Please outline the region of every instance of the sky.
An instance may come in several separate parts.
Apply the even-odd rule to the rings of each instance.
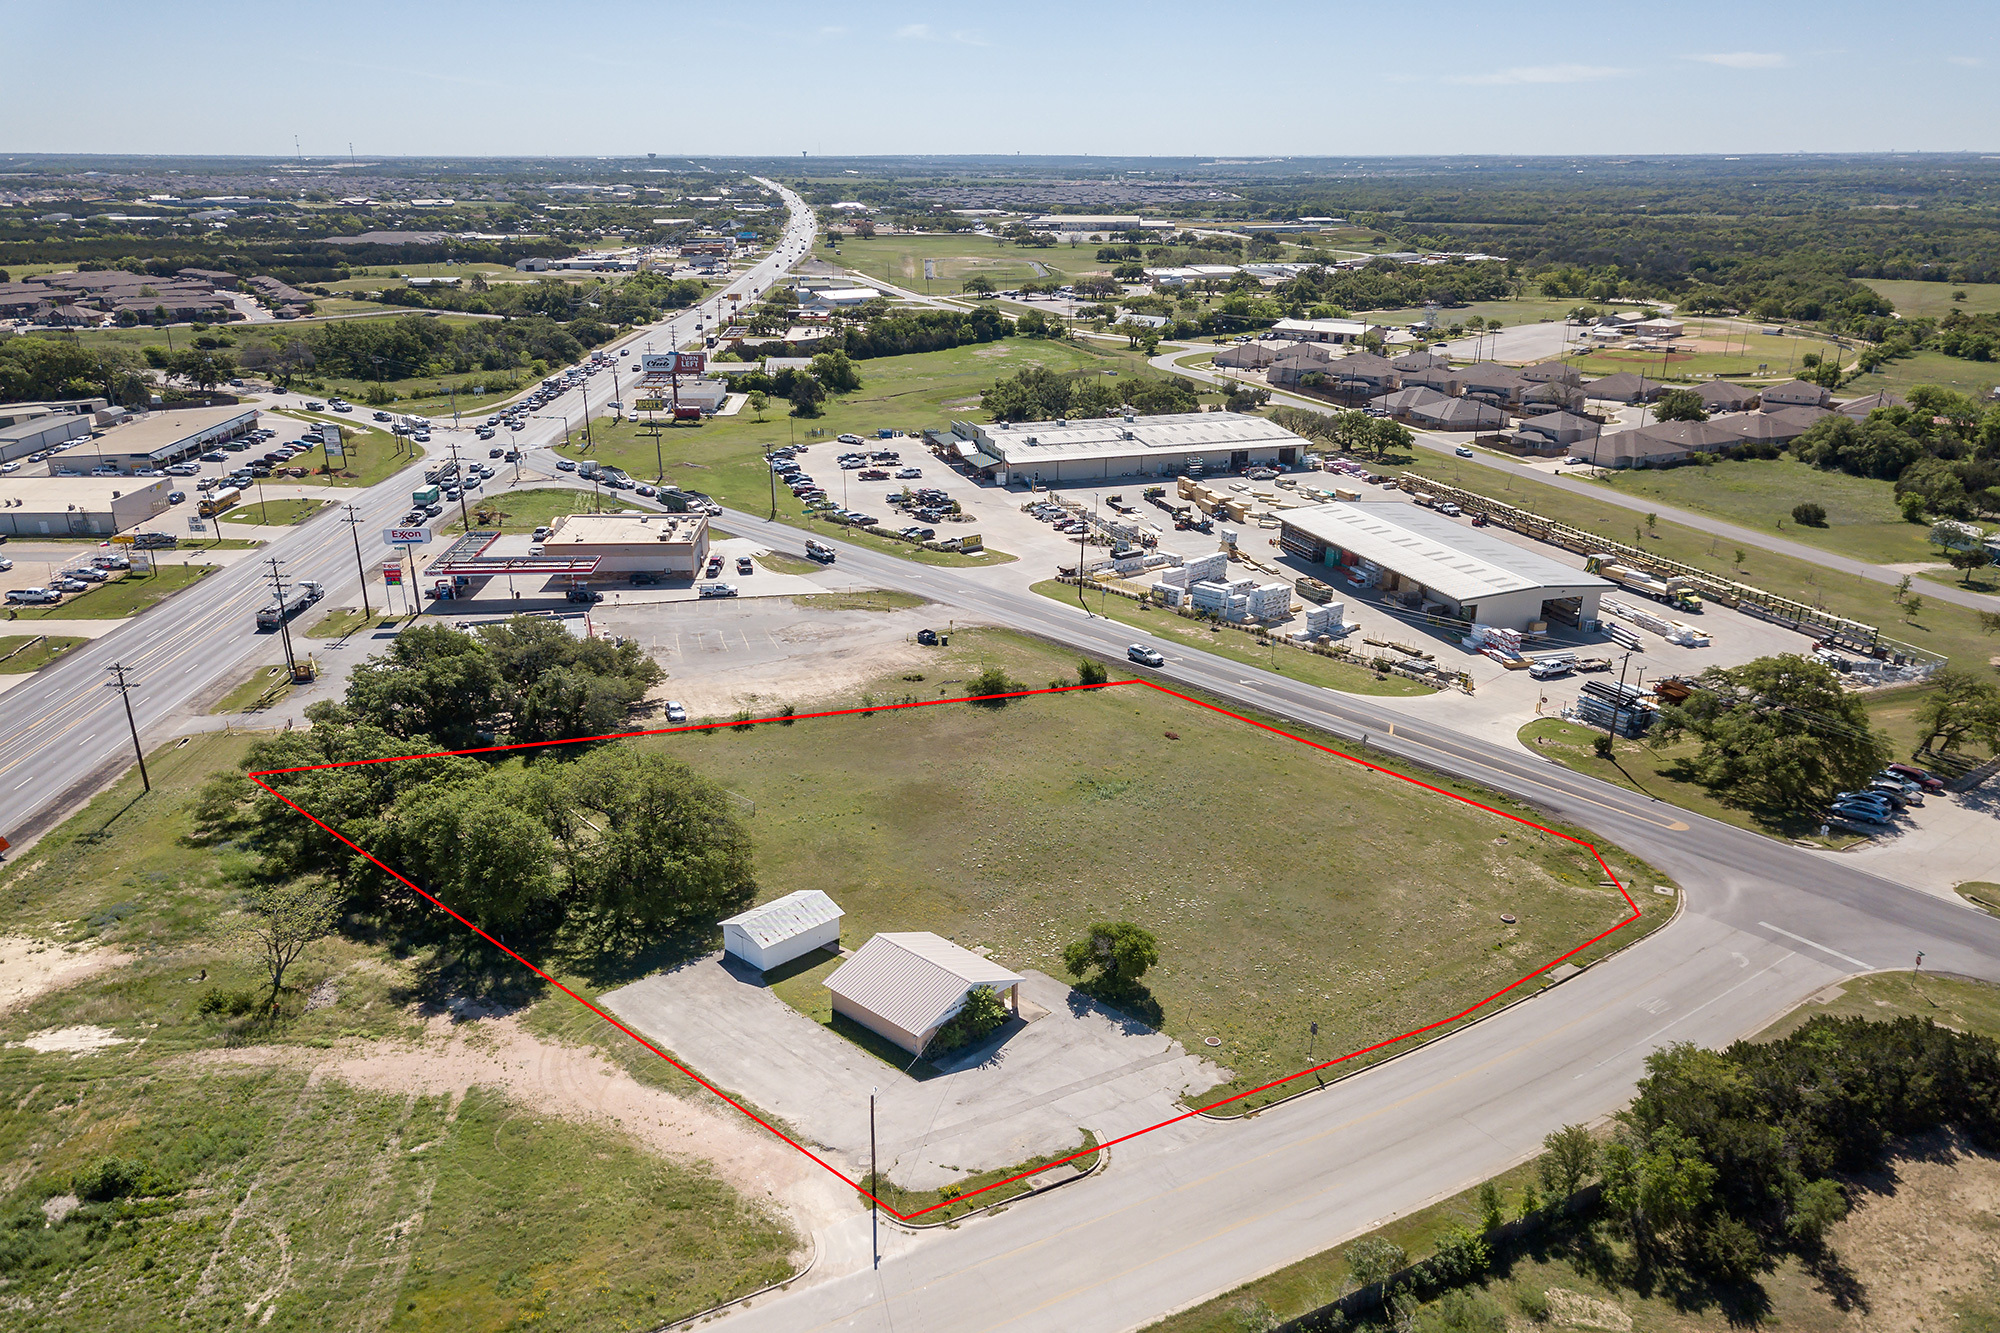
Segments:
[[[1383,3],[1289,0],[936,4],[767,0],[729,5],[344,0],[340,3],[91,0],[62,4],[0,0],[0,28],[12,52],[0,124],[0,151],[281,155],[378,157],[417,155],[839,155],[993,153],[1244,156],[1982,151],[2000,149],[2000,5],[1991,0],[1763,2]]]

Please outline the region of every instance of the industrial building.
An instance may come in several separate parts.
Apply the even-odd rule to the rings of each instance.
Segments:
[[[1296,465],[1311,446],[1305,439],[1262,418],[1227,412],[987,424],[954,421],[951,426],[960,454],[974,470],[1004,485],[1015,480],[1049,484],[1135,476],[1163,477],[1243,470],[1251,466]]]
[[[9,462],[49,450],[67,441],[89,437],[93,431],[91,417],[70,414],[29,416],[0,428],[0,462]]]
[[[838,949],[843,911],[833,899],[820,890],[799,890],[722,921],[724,952],[761,971],[768,971],[822,948]]]
[[[255,408],[229,406],[157,412],[118,427],[99,438],[92,449],[72,451],[76,462],[113,466],[126,473],[189,460],[225,441],[247,434],[257,426],[259,415]]]
[[[937,1030],[957,1014],[973,987],[983,985],[1003,995],[1009,1008],[1018,1013],[1018,988],[1024,977],[930,932],[880,933],[866,942],[823,982],[832,994],[832,1011],[858,1023],[914,1055],[921,1055]]]
[[[1600,597],[1613,584],[1464,525],[1432,510],[1400,502],[1334,503],[1281,511],[1280,547],[1287,553],[1340,570],[1353,584],[1372,589],[1412,609],[1515,630],[1533,630],[1553,622],[1574,625],[1598,619]]]
[[[172,508],[167,496],[177,483],[175,478],[75,478],[23,477],[15,475],[0,479],[0,534],[15,536],[109,536],[143,524]]]

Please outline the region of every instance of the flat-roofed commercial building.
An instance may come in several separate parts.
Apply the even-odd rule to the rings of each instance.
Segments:
[[[99,439],[91,450],[71,451],[79,463],[86,455],[91,463],[114,466],[124,473],[185,461],[213,448],[217,443],[249,433],[257,424],[260,415],[255,408],[231,406],[157,412],[111,430]]]
[[[1335,503],[1281,511],[1280,546],[1289,554],[1326,564],[1408,606],[1476,623],[1521,630],[1554,622],[1570,624],[1597,619],[1601,594],[1613,587],[1609,582],[1461,524],[1431,510],[1402,502]]]
[[[636,571],[672,577],[693,577],[707,558],[711,541],[705,514],[575,514],[557,517],[542,544],[546,559],[597,560],[591,578],[622,578]]]
[[[1030,230],[1065,232],[1097,232],[1137,230],[1145,226],[1145,220],[1138,215],[1047,214],[1028,219],[1025,224]]]
[[[987,424],[953,422],[960,454],[973,468],[1003,484],[1016,480],[1057,483],[1127,476],[1177,476],[1232,471],[1260,465],[1297,464],[1311,445],[1303,438],[1260,417],[1226,412]]]
[[[0,532],[12,536],[109,536],[140,525],[172,509],[167,495],[179,484],[176,478],[65,478],[11,476],[0,479]]]

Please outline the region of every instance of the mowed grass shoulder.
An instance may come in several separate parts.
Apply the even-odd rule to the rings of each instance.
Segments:
[[[1457,1013],[1626,918],[1630,909],[1586,849],[1134,683],[989,706],[960,703],[649,739],[756,804],[751,823],[763,895],[822,888],[846,909],[845,937],[857,945],[878,931],[928,930],[1060,978],[1062,948],[1096,920],[1132,920],[1158,936],[1162,962],[1146,979],[1162,1030],[1234,1071],[1234,1092],[1302,1068],[1309,1023],[1320,1023],[1320,1058],[1378,1042]],[[1075,658],[1001,632],[962,630],[922,680],[889,679],[873,698],[957,696],[987,662],[1037,686],[1075,665]],[[1665,917],[1672,900],[1651,894],[1656,873],[1607,848],[1622,878],[1638,881],[1648,915],[1599,948],[1629,943]]]

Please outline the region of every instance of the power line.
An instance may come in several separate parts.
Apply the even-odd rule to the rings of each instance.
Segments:
[[[107,683],[107,687],[118,690],[121,694],[135,752],[135,756],[145,792],[150,792],[150,779],[147,771],[130,701],[130,691],[138,683],[129,681],[126,676],[127,668],[121,663],[114,663],[106,669],[114,675],[113,681]]]

